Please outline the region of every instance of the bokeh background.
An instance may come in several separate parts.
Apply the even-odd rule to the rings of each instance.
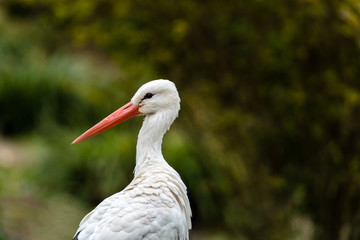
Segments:
[[[175,82],[182,98],[182,108],[179,117],[165,137],[163,149],[165,158],[181,175],[188,188],[193,214],[192,239],[297,240],[319,239],[334,240],[360,239],[360,0],[233,0],[183,1],[85,0],[1,0],[0,8],[0,240],[71,240],[82,217],[103,199],[125,187],[130,182],[135,162],[135,146],[142,119],[136,118],[83,143],[70,146],[74,138],[130,99],[140,85],[150,80],[164,78]]]

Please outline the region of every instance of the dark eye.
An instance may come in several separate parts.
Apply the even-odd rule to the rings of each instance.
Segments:
[[[144,97],[143,99],[148,99],[152,98],[153,94],[151,93],[147,93]]]

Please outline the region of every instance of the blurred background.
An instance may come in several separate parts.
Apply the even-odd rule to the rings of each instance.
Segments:
[[[182,98],[182,108],[179,117],[165,136],[163,150],[165,158],[179,172],[187,186],[193,212],[193,228],[190,239],[298,240],[317,239],[360,239],[360,2],[356,0],[272,0],[181,1],[87,0],[1,0],[0,8],[0,240],[20,240],[71,239],[82,217],[103,199],[121,190],[131,181],[135,160],[135,146],[142,119],[136,118],[81,144],[70,146],[71,141],[107,115],[128,101],[139,87],[149,80],[164,78],[175,82]]]

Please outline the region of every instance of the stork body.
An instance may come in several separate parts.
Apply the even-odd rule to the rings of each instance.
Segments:
[[[184,240],[189,239],[188,231],[191,227],[191,211],[189,201],[186,194],[186,187],[177,172],[163,158],[161,147],[163,136],[177,116],[180,108],[180,100],[175,85],[167,80],[154,80],[142,86],[136,93],[129,103],[119,109],[79,137],[73,143],[79,142],[98,134],[123,121],[133,116],[141,114],[146,115],[138,137],[136,159],[136,165],[132,182],[122,191],[109,197],[102,202],[92,211],[83,218],[73,240],[122,240],[155,239]]]

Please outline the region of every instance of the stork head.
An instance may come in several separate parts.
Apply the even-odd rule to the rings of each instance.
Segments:
[[[138,111],[142,114],[153,114],[159,112],[176,112],[176,115],[180,108],[180,99],[176,88],[174,83],[168,80],[159,79],[161,80],[155,80],[147,83],[140,87],[131,100],[132,106],[138,106]]]
[[[72,144],[80,142],[97,135],[102,132],[127,120],[128,119],[137,115],[150,115],[161,114],[167,117],[171,123],[177,117],[180,107],[180,99],[175,84],[168,80],[159,79],[151,81],[141,86],[135,94],[129,103],[126,104],[92,127],[72,142]]]

